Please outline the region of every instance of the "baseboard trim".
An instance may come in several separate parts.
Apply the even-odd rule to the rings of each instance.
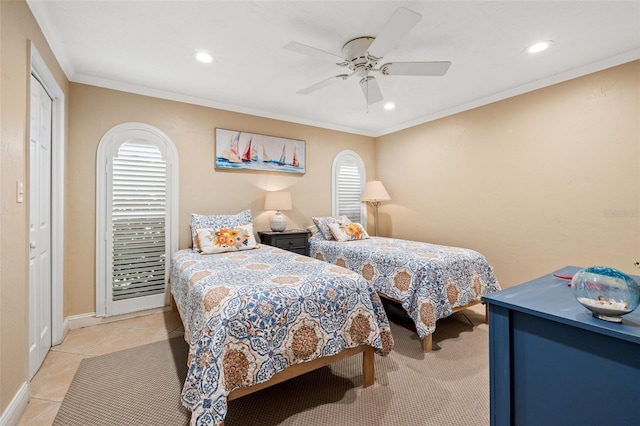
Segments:
[[[62,323],[62,329],[60,338],[59,342],[58,340],[52,341],[52,346],[54,346],[58,345],[62,343],[66,337],[70,329],[69,326],[69,319],[65,317]]]
[[[68,330],[72,330],[92,326],[109,323],[122,320],[168,311],[172,309],[171,305],[166,307],[158,308],[107,317],[97,316],[95,312],[86,313],[67,317],[65,320],[65,324],[67,324]]]
[[[0,417],[0,426],[8,426],[17,424],[25,411],[29,400],[29,386],[28,382],[24,382]]]

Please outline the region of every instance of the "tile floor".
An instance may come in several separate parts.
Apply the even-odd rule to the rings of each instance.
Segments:
[[[51,425],[82,359],[113,352],[182,335],[184,331],[178,312],[168,311],[145,315],[134,318],[69,331],[62,344],[52,347],[39,370],[30,383],[30,401],[17,426],[44,426]]]

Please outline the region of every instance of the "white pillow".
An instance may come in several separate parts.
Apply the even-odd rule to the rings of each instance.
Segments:
[[[335,239],[340,242],[366,239],[370,237],[369,236],[364,228],[361,224],[357,223],[339,224],[341,223],[329,223],[328,227]]]
[[[311,217],[314,223],[318,229],[321,235],[327,240],[333,240],[334,237],[329,229],[328,224],[330,223],[347,224],[352,222],[344,215],[342,216],[316,217]]]
[[[191,218],[192,248],[199,251],[199,247],[196,238],[196,230],[200,228],[211,228],[213,229],[234,227],[247,224],[252,222],[251,210],[246,210],[234,215],[201,215],[192,213]]]
[[[212,254],[253,249],[257,247],[257,242],[253,233],[253,226],[251,223],[233,228],[196,228],[196,236],[198,247],[202,254]]]

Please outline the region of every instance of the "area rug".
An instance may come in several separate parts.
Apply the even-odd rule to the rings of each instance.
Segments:
[[[376,384],[366,389],[361,388],[361,356],[352,357],[230,402],[224,426],[273,425],[327,426],[338,425],[480,425],[489,425],[488,333],[485,325],[480,325],[484,315],[465,310],[439,322],[434,337],[434,351],[423,355],[417,335],[410,325],[400,320],[391,324],[396,346],[388,357],[376,356]],[[54,422],[56,426],[189,425],[189,413],[180,403],[181,388],[186,374],[187,345],[181,337],[82,360]]]

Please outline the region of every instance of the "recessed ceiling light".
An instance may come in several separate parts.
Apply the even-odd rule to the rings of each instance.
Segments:
[[[196,59],[200,62],[205,63],[211,63],[214,61],[214,57],[208,53],[207,52],[199,51],[201,52],[196,52],[194,55]]]
[[[388,102],[384,105],[384,109],[387,110],[391,110],[395,109],[396,105],[392,102]]]
[[[537,53],[546,50],[552,43],[553,45],[553,41],[549,40],[543,40],[545,41],[540,41],[533,44],[525,50],[529,53]]]

